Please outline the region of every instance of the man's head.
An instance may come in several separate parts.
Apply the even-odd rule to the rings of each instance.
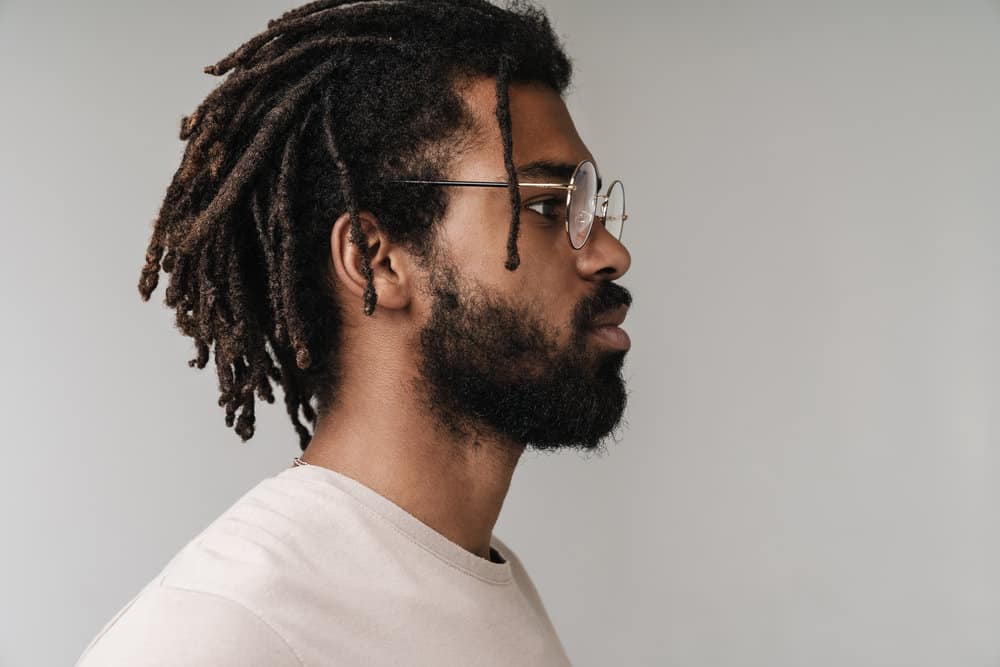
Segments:
[[[541,162],[560,172],[589,156],[560,98],[570,79],[570,65],[542,12],[523,6],[503,10],[483,1],[315,2],[287,13],[207,72],[231,75],[182,123],[181,137],[189,143],[156,221],[138,289],[145,300],[156,287],[160,266],[171,275],[165,302],[176,309],[177,328],[194,339],[198,354],[189,364],[204,367],[213,348],[227,423],[246,441],[254,432],[254,394],[273,403],[270,379],[280,383],[303,450],[311,437],[298,415],[314,422],[344,390],[340,378],[360,335],[413,337],[424,394],[444,425],[466,432],[484,427],[543,447],[565,442],[591,446],[620,419],[625,397],[618,372],[625,351],[609,349],[586,330],[593,317],[631,300],[624,289],[609,282],[628,270],[628,252],[597,224],[585,248],[571,249],[562,222],[551,218],[556,191],[518,189],[518,166]],[[402,180],[502,180],[507,188],[470,188],[398,183]],[[580,400],[578,417],[566,418],[574,396]],[[503,399],[490,411],[486,405],[488,395]]]
[[[619,312],[632,303],[628,291],[613,282],[629,269],[629,252],[598,223],[582,249],[573,249],[565,228],[566,191],[556,188],[526,187],[521,190],[520,266],[512,272],[504,265],[508,201],[504,190],[463,186],[450,194],[449,205],[437,228],[436,243],[421,285],[431,294],[429,315],[419,317],[419,392],[441,422],[466,441],[476,442],[475,435],[493,432],[539,449],[575,446],[584,449],[594,449],[621,419],[626,399],[620,372],[626,352],[594,337],[594,318]],[[513,142],[513,162],[520,181],[556,184],[568,182],[577,163],[593,157],[579,136],[560,95],[548,86],[514,82],[509,97]],[[495,107],[489,79],[481,79],[462,91],[481,139],[453,163],[447,178],[462,181],[493,181],[504,178],[504,152],[499,130],[490,117]]]

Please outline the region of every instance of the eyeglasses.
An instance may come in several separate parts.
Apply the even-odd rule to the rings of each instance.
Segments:
[[[625,212],[624,186],[620,180],[612,181],[604,195],[597,193],[599,180],[596,164],[589,160],[583,160],[575,168],[568,184],[517,182],[518,187],[558,188],[567,190],[566,203],[566,229],[572,247],[578,250],[584,246],[589,238],[594,220],[598,219],[615,238],[620,241],[624,223],[628,216]],[[507,182],[458,181],[448,180],[406,180],[391,181],[398,183],[485,187],[509,187]]]

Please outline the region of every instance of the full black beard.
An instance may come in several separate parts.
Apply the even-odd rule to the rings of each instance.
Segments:
[[[630,306],[632,298],[625,288],[607,281],[600,282],[597,291],[577,305],[572,322],[573,334],[565,349],[558,349],[558,329],[549,329],[527,308],[516,306],[495,291],[460,280],[456,267],[439,256],[433,262],[431,291],[433,296],[431,316],[419,335],[419,377],[425,384],[417,389],[423,393],[440,425],[454,436],[476,442],[475,436],[495,435],[538,450],[569,448],[587,451],[598,449],[622,420],[627,396],[621,372],[626,351],[601,348],[587,350],[588,327],[595,316],[624,304]]]

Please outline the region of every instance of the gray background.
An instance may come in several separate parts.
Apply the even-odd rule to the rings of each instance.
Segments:
[[[1000,665],[1000,355],[1000,7],[990,2],[605,2],[554,0],[546,4],[578,67],[570,111],[605,172],[623,178],[629,189],[631,270],[621,282],[632,290],[629,427],[607,457],[525,455],[496,530],[523,558],[576,665],[957,667]],[[0,387],[5,472],[0,491],[0,664],[70,665],[101,626],[188,540],[256,482],[288,465],[299,449],[281,406],[264,406],[255,438],[245,446],[224,426],[212,372],[189,370],[190,341],[174,332],[161,285],[150,304],[141,303],[135,287],[153,217],[181,154],[178,123],[219,80],[200,72],[294,4],[275,0],[70,3],[0,2],[0,221],[0,260],[6,381]]]

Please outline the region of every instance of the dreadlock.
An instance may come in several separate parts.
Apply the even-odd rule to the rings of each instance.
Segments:
[[[160,269],[171,275],[164,302],[176,311],[175,326],[193,340],[197,355],[188,365],[203,369],[213,351],[226,424],[245,441],[253,436],[255,396],[273,404],[272,380],[282,387],[287,411],[304,450],[312,436],[299,417],[311,423],[331,404],[338,380],[337,350],[342,316],[333,296],[329,226],[345,210],[350,216],[350,239],[361,251],[365,280],[364,313],[373,315],[377,299],[367,243],[361,229],[359,210],[372,210],[385,234],[425,258],[434,227],[448,205],[446,189],[389,183],[394,179],[440,179],[474,125],[458,94],[459,83],[477,75],[496,78],[496,119],[501,132],[511,209],[506,268],[516,270],[520,201],[513,161],[508,89],[511,82],[538,82],[564,93],[572,68],[543,11],[521,1],[501,8],[482,0],[318,0],[287,12],[205,72],[219,77],[231,72],[180,125],[180,139],[187,142],[182,160],[167,189],[149,241],[138,287],[144,302],[157,287]]]

